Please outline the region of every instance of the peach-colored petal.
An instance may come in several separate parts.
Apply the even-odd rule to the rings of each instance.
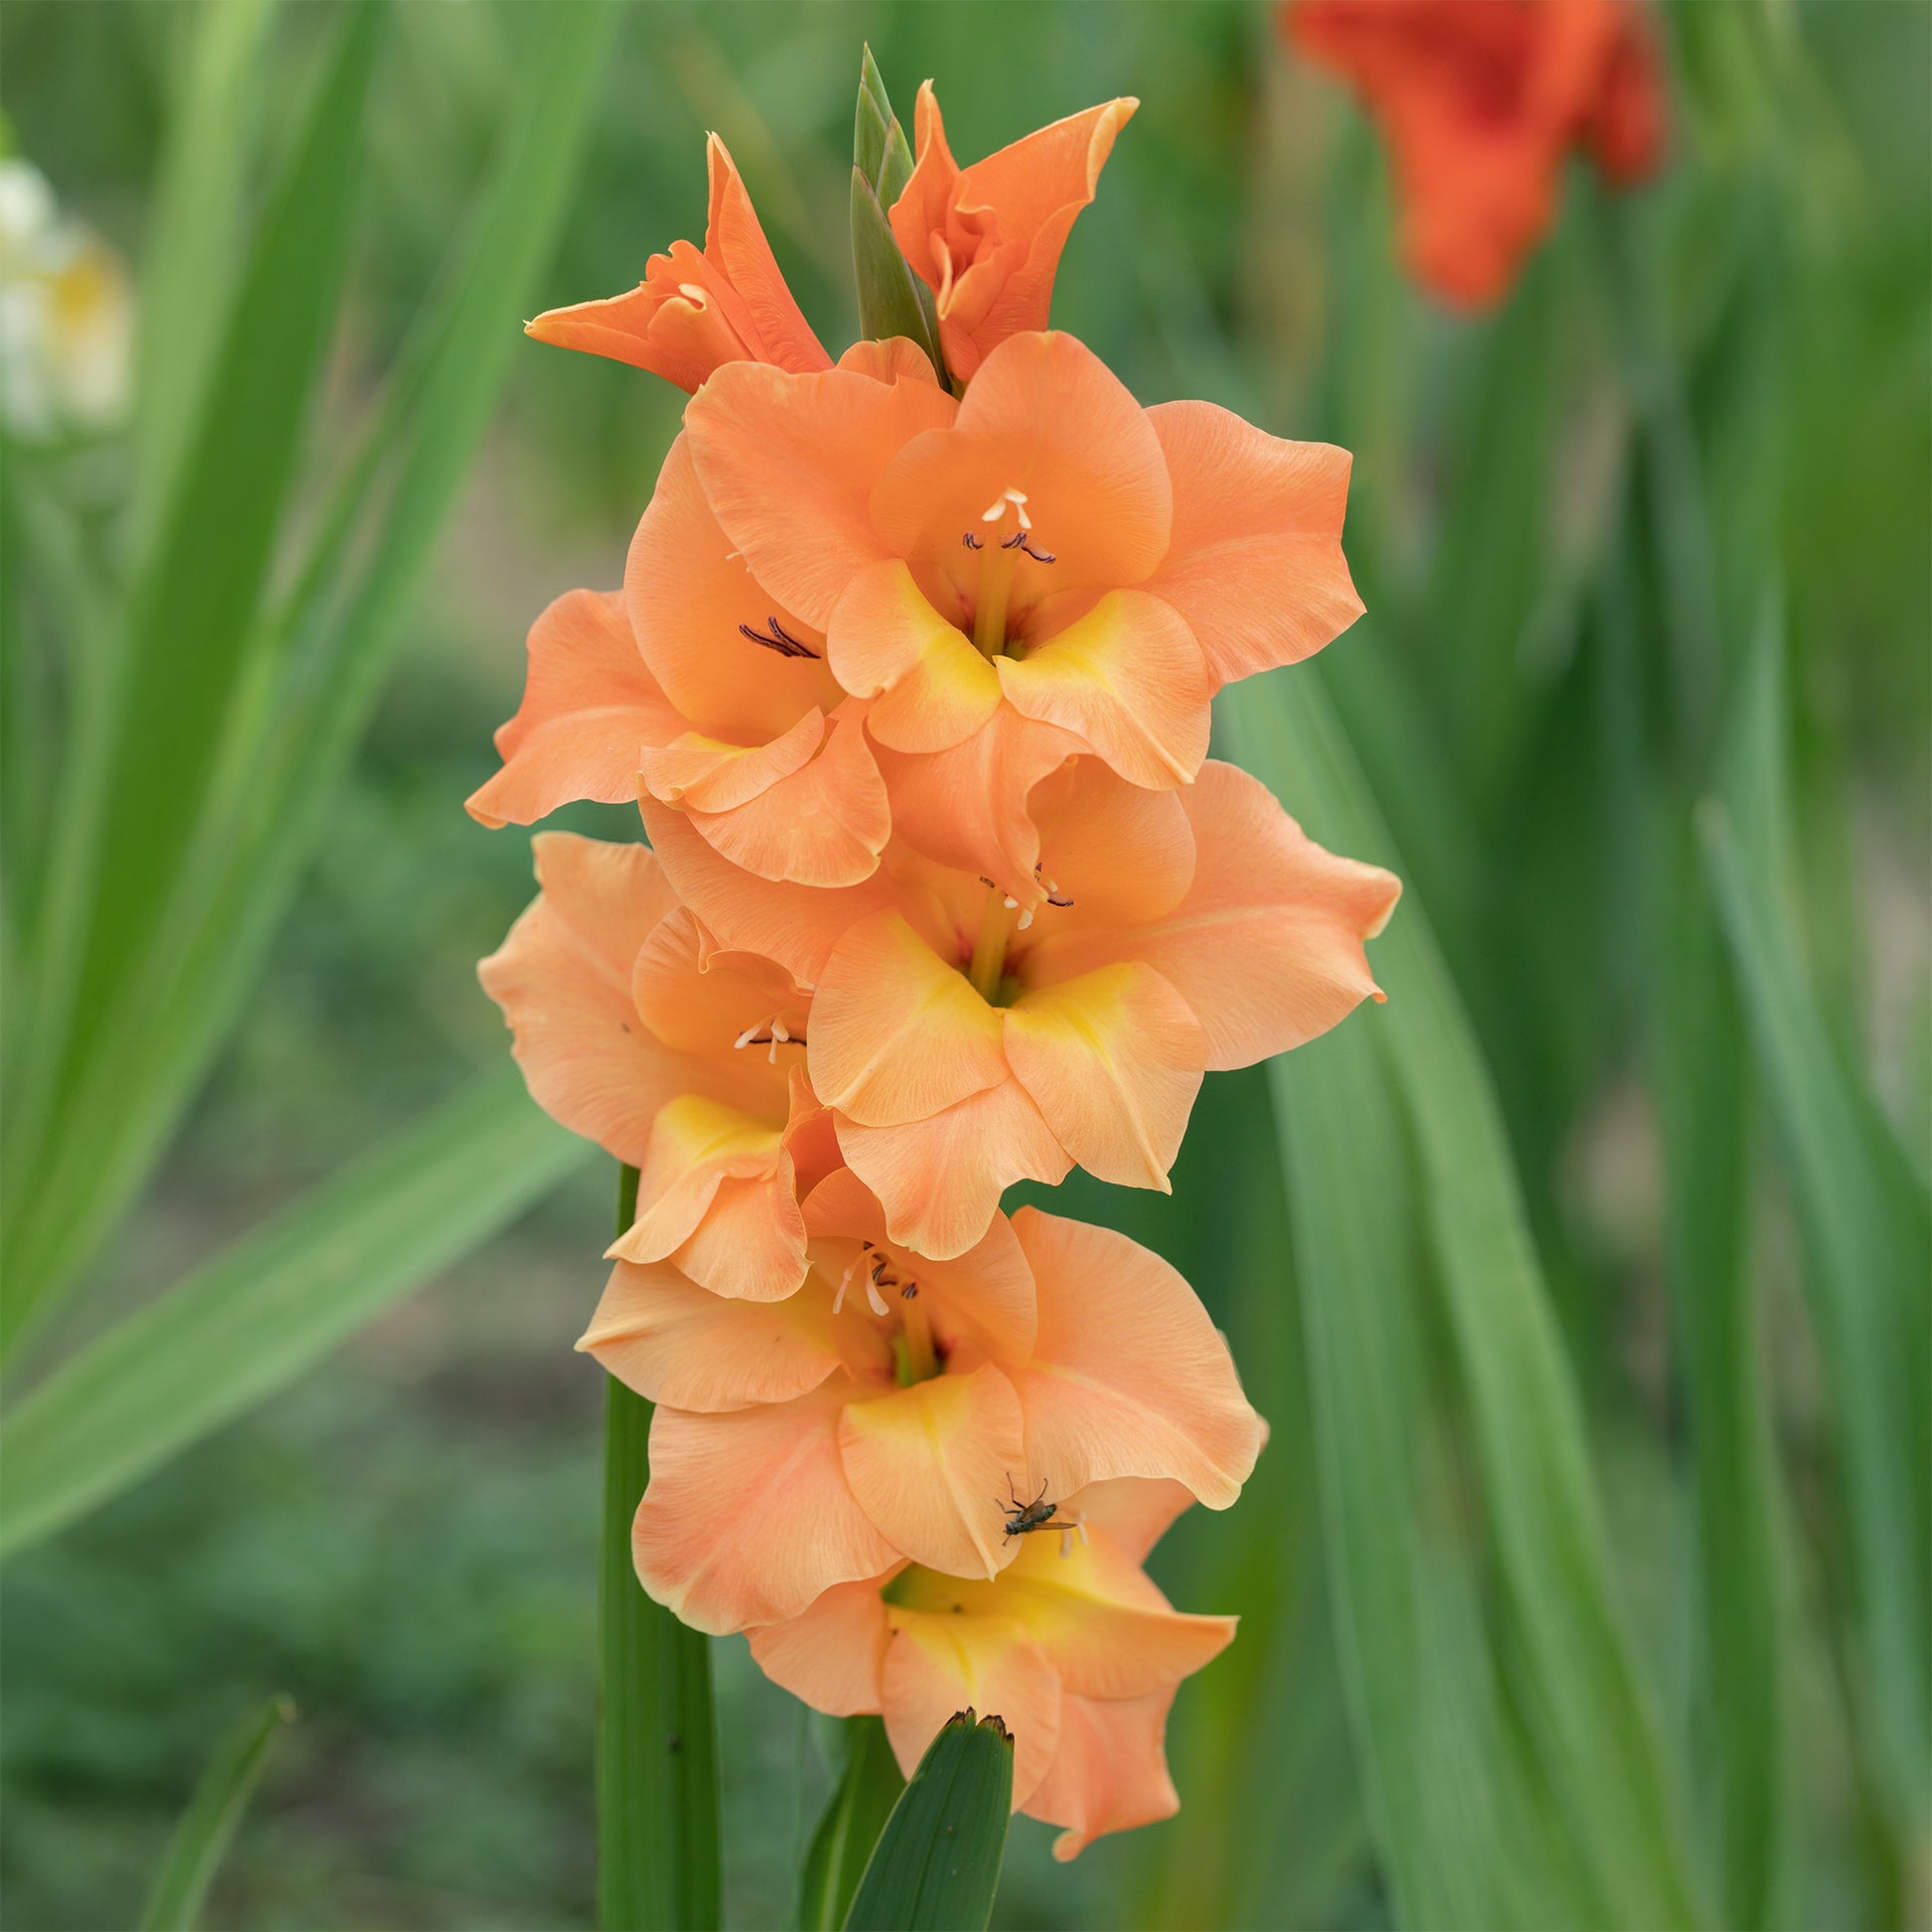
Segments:
[[[638,652],[688,729],[725,742],[754,748],[779,738],[808,712],[836,707],[841,694],[825,663],[822,634],[754,576],[717,520],[699,483],[690,436],[682,434],[673,442],[629,548],[625,569],[626,606]]]
[[[591,1322],[576,1346],[647,1400],[681,1410],[724,1412],[754,1405],[785,1402],[816,1387],[840,1365],[824,1303],[801,1295],[768,1306],[718,1298],[666,1264],[618,1264],[614,1269]]]
[[[1096,1482],[1061,1501],[1062,1513],[1081,1517],[1091,1528],[1105,1535],[1114,1548],[1135,1564],[1144,1563],[1150,1551],[1175,1519],[1196,1501],[1184,1484],[1169,1479],[1120,1478]]]
[[[941,961],[897,911],[887,911],[866,918],[846,932],[833,951],[814,993],[807,1061],[814,1090],[825,1104],[865,1126],[886,1127],[919,1121],[1007,1079],[1000,1018],[956,968]]]
[[[1034,1349],[1036,1326],[1032,1269],[1006,1215],[996,1213],[979,1240],[956,1258],[938,1259],[890,1244],[883,1206],[854,1171],[842,1168],[828,1175],[802,1200],[807,1232],[815,1238],[849,1238],[889,1247],[897,1275],[937,1298],[941,1309],[935,1324],[967,1333],[998,1362],[1027,1361]]]
[[[769,1678],[819,1712],[838,1717],[877,1713],[883,1708],[881,1680],[891,1631],[881,1591],[896,1572],[878,1578],[833,1587],[795,1618],[752,1630],[749,1641],[754,1658]]]
[[[1156,919],[1177,906],[1192,881],[1195,861],[1195,835],[1179,794],[1171,790],[1150,790],[1126,781],[1097,759],[1084,758],[1052,774],[1036,788],[1028,805],[1038,827],[1040,878],[1054,888],[1054,905],[1040,912],[1040,937],[1065,929]]]
[[[759,583],[807,623],[823,631],[853,576],[889,554],[876,532],[868,508],[875,483],[896,452],[910,438],[950,422],[957,406],[939,387],[909,380],[886,384],[850,369],[800,377],[753,363],[734,363],[718,372],[686,409],[686,434],[709,506]]]
[[[633,796],[640,747],[682,727],[639,655],[621,595],[578,590],[559,598],[546,609],[528,634],[528,676],[519,710],[494,736],[503,766],[469,798],[466,808],[484,826],[532,822],[573,799],[622,802]]]
[[[770,1172],[743,1177],[722,1177],[701,1220],[668,1258],[675,1267],[715,1295],[756,1303],[777,1302],[796,1294],[807,1273],[806,1241],[789,1153],[781,1150]]]
[[[621,296],[549,311],[525,327],[536,340],[608,356],[651,370],[691,392],[716,368],[737,358],[751,357],[798,370],[825,369],[830,360],[789,294],[735,167],[722,142],[713,134],[706,145],[711,198],[704,253],[681,240],[667,254],[650,257],[645,282]]]
[[[1334,1026],[1365,997],[1380,998],[1362,944],[1382,928],[1400,894],[1400,882],[1383,870],[1330,854],[1308,838],[1261,783],[1238,768],[1212,759],[1183,800],[1196,835],[1197,863],[1189,894],[1170,915],[1149,925],[1043,940],[1029,967],[1041,980],[1084,970],[1103,959],[1133,957],[1149,963],[1173,985],[1199,1020],[1206,1038],[1206,1066],[1216,1070],[1242,1066],[1301,1044]]]
[[[1263,1440],[1259,1420],[1243,1396],[1229,1348],[1186,1282],[1160,1257],[1117,1232],[1028,1208],[1014,1216],[1013,1227],[1035,1273],[1039,1319],[1033,1359],[1009,1371],[1026,1413],[1030,1468],[1057,1498],[1105,1477],[1135,1476],[1177,1478],[1211,1508],[1232,1504],[1253,1467]]]
[[[1132,586],[1153,574],[1168,546],[1173,497],[1164,457],[1145,411],[1092,351],[1068,335],[1053,332],[1015,335],[993,351],[975,377],[951,428],[934,428],[906,442],[880,475],[871,499],[873,521],[892,555],[929,558],[958,567],[964,533],[990,530],[984,514],[1010,488],[1025,492],[1035,549],[1055,557],[1051,565],[1021,558],[1014,578],[1017,609],[1069,588]]]
[[[728,811],[690,810],[687,816],[710,845],[736,866],[766,879],[826,889],[860,884],[872,875],[893,831],[888,790],[865,733],[863,702],[847,701],[829,720],[829,734],[818,756],[757,796]]]
[[[780,1128],[697,1093],[685,1093],[667,1102],[657,1112],[639,1174],[636,1218],[607,1252],[610,1258],[648,1263],[666,1258],[693,1233],[726,1178],[767,1178],[776,1167],[781,1149]],[[797,1221],[798,1277],[802,1280],[804,1234],[802,1216]]]
[[[1013,1809],[1022,1809],[1045,1776],[1057,1748],[1062,1691],[1057,1673],[1016,1623],[998,1617],[933,1614],[888,1607],[892,1633],[881,1677],[886,1728],[900,1768],[908,1777],[940,1728],[959,1711],[971,1708],[981,1717],[1000,1716],[1015,1739]]]
[[[786,1090],[786,1069],[801,1061],[810,1003],[781,968],[755,954],[707,948],[705,936],[689,909],[677,904],[657,923],[636,955],[629,985],[637,1016],[666,1044],[709,1057],[731,1054],[725,1070],[748,1075],[774,1104]],[[788,1042],[775,1040],[769,1024],[775,1019],[789,1036]],[[738,1049],[735,1042],[750,1030],[759,1037]]]
[[[1004,1531],[1008,1480],[1024,1466],[1026,1448],[1020,1403],[1007,1376],[990,1362],[967,1374],[943,1374],[848,1407],[840,1426],[840,1442],[848,1481],[867,1514],[896,1550],[917,1563],[957,1576],[993,1577],[1013,1553]]]
[[[959,744],[984,725],[1000,706],[1001,688],[993,666],[968,637],[933,609],[904,563],[895,558],[871,566],[854,577],[834,610],[827,635],[828,660],[843,687],[858,696],[874,698],[867,725],[880,744],[907,753],[937,753]]]
[[[1086,748],[1083,741],[1055,727],[1038,724],[1002,704],[981,729],[950,750],[921,757],[881,750],[878,760],[891,798],[895,832],[936,864],[993,880],[1003,893],[1029,904],[1039,891],[1034,873],[1040,860],[1040,833],[1035,824],[1033,794],[1041,781]]]
[[[633,1523],[633,1554],[640,1580],[650,1595],[695,1628],[721,1634],[797,1615],[828,1587],[888,1571],[897,1556],[860,1508],[847,1483],[838,1449],[838,1418],[854,1387],[841,1375],[790,1402],[712,1416],[662,1408],[653,1417],[649,1446],[650,1481]]]
[[[937,386],[938,376],[926,352],[914,342],[902,336],[881,339],[863,339],[850,345],[838,359],[838,368],[856,371],[883,382],[911,380]]]
[[[995,665],[1003,693],[1024,716],[1059,726],[1081,737],[1122,776],[1145,787],[1162,788],[1190,782],[1208,752],[1211,692],[1200,650],[1179,615],[1170,605],[1144,592],[1128,590],[1104,595],[1091,610],[1021,660],[1002,656]]]
[[[637,774],[653,796],[665,802],[712,813],[725,812],[758,798],[811,760],[825,736],[825,716],[814,706],[778,737],[765,744],[741,745],[685,731],[660,747],[646,747],[637,761]]]
[[[677,896],[723,947],[759,955],[781,966],[804,988],[814,986],[839,938],[856,921],[897,903],[891,882],[877,874],[854,886],[830,890],[764,880],[743,870],[719,854],[683,814],[644,795],[638,801],[651,846]]]
[[[1172,1191],[1167,1177],[1199,1086],[1205,1050],[1200,1027],[1185,1002],[1160,974],[1136,961],[1096,969],[1080,978],[1027,991],[1005,1015],[1005,1057],[1071,1158],[1102,1179]]]
[[[1097,1837],[1166,1819],[1177,1812],[1180,1803],[1167,1766],[1164,1733],[1177,1685],[1170,1685],[1133,1699],[1099,1700],[1064,1694],[1058,1747],[1052,1766],[1028,1805],[1029,1815],[1065,1828],[1053,1842],[1053,1858],[1067,1863]]]
[[[1024,1087],[1010,1078],[927,1119],[890,1128],[867,1127],[835,1113],[838,1141],[848,1163],[885,1205],[892,1239],[924,1255],[946,1259],[963,1253],[983,1237],[1005,1188],[1027,1177],[1057,1185],[1072,1164]]]
[[[1347,627],[1363,612],[1340,547],[1351,457],[1333,446],[1278,440],[1212,403],[1186,401],[1158,405],[1148,412],[1168,461],[1174,491],[1173,533],[1167,557],[1146,588],[1180,613],[1198,644],[1216,686],[1312,655]]]
[[[689,1057],[666,1050],[639,1024],[629,995],[630,969],[638,947],[673,901],[653,856],[641,846],[607,844],[562,834],[542,834],[533,843],[542,894],[516,922],[501,948],[480,964],[478,977],[515,1035],[513,1051],[536,1101],[555,1119],[632,1166],[643,1162],[658,1108],[689,1085],[695,1073]]]

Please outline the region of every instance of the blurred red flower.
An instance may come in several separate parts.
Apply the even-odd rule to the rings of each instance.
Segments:
[[[1287,37],[1303,56],[1353,83],[1390,145],[1400,199],[1403,252],[1412,273],[1441,298],[1462,308],[1488,308],[1505,297],[1524,258],[1545,234],[1556,212],[1561,167],[1572,148],[1587,150],[1611,185],[1629,187],[1653,171],[1663,148],[1665,109],[1660,60],[1645,11],[1635,0],[1290,0],[1281,11]]]

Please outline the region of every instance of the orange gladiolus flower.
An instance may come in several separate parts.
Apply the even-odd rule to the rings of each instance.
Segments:
[[[1449,302],[1477,309],[1499,302],[1555,216],[1562,165],[1573,147],[1587,151],[1613,186],[1630,186],[1654,170],[1663,142],[1664,96],[1657,53],[1642,7],[1633,0],[1293,0],[1282,10],[1289,38],[1304,55],[1352,82],[1383,129],[1396,168],[1405,257],[1417,278]]]
[[[1162,1260],[1118,1233],[1027,1209],[995,1219],[965,1255],[937,1262],[890,1241],[881,1207],[852,1173],[836,1171],[805,1201],[812,1271],[803,1290],[776,1305],[726,1301],[695,1287],[670,1267],[618,1266],[582,1346],[654,1403],[650,1484],[635,1517],[633,1550],[644,1587],[689,1624],[718,1634],[798,1615],[828,1587],[877,1574],[901,1557],[953,1575],[994,1577],[1016,1558],[1027,1539],[1009,1533],[1010,1498],[1068,1494],[1104,1477],[1171,1476],[1212,1508],[1229,1506],[1252,1468],[1263,1439],[1260,1421],[1243,1397],[1227,1347],[1185,1282]]]
[[[1079,1531],[1035,1533],[995,1581],[954,1577],[908,1565],[827,1590],[802,1615],[751,1633],[752,1653],[768,1676],[815,1708],[838,1717],[882,1712],[896,1756],[908,1776],[939,1726],[966,1705],[1002,1716],[1015,1740],[1014,1809],[1065,1828],[1053,1845],[1056,1859],[1070,1860],[1097,1836],[1171,1817],[1179,1805],[1165,1762],[1164,1729],[1178,1682],[1210,1661],[1233,1637],[1236,1618],[1177,1613],[1140,1568],[1149,1549],[1190,1499],[1178,1483],[1128,1478],[1094,1483],[1060,1506]]]
[[[865,728],[878,747],[910,758],[950,755],[944,772],[909,785],[913,816],[969,821],[1012,810],[1010,761],[1040,774],[1071,749],[1091,749],[1135,785],[1163,789],[1191,781],[1207,749],[1210,695],[1224,682],[1311,654],[1361,613],[1339,546],[1350,459],[1331,447],[1282,442],[1205,403],[1143,409],[1091,351],[1068,336],[1016,335],[991,354],[962,402],[917,378],[882,383],[853,368],[804,377],[747,363],[722,369],[686,409],[686,435],[698,484],[721,532],[767,597],[825,642],[825,662],[843,692],[872,700]],[[989,847],[978,869],[997,873],[1003,858]],[[1007,881],[1022,898],[1035,895],[1030,881]],[[933,792],[962,808],[934,814]]]
[[[650,256],[644,281],[625,295],[552,310],[526,325],[526,333],[541,341],[618,359],[657,373],[687,391],[695,391],[716,368],[745,358],[798,371],[825,370],[831,361],[790,295],[732,158],[717,135],[707,139],[709,209],[703,252],[680,239],[668,253]]]
[[[981,1237],[1004,1187],[1025,1176],[1056,1183],[1075,1160],[1103,1179],[1163,1189],[1204,1069],[1244,1066],[1321,1034],[1376,990],[1362,946],[1384,923],[1401,888],[1389,873],[1331,855],[1306,837],[1257,779],[1214,760],[1182,794],[1138,790],[1082,758],[1035,789],[1032,806],[1042,828],[1037,913],[995,886],[896,845],[873,880],[834,892],[767,883],[725,864],[675,813],[644,800],[649,835],[678,896],[722,946],[767,958],[812,992],[807,1065],[814,1091],[831,1110],[843,1158],[883,1202],[892,1238],[927,1256],[957,1256]]]
[[[921,85],[915,108],[915,168],[890,214],[892,230],[910,266],[933,289],[943,351],[950,372],[963,383],[975,376],[988,352],[1013,334],[1045,329],[1060,255],[1075,217],[1094,198],[1097,181],[1119,130],[1138,108],[1139,100],[1126,96],[1058,121],[961,171],[950,152],[932,82]]]
[[[805,1278],[807,1235],[797,1196],[838,1163],[827,1115],[812,1097],[802,1066],[806,1001],[783,972],[764,960],[718,953],[675,900],[651,852],[639,845],[606,844],[565,834],[543,834],[533,842],[541,894],[479,971],[484,989],[502,1009],[531,1094],[555,1119],[640,1171],[637,1218],[610,1253],[642,1263],[667,1259],[719,1294],[768,1300],[790,1295]]]

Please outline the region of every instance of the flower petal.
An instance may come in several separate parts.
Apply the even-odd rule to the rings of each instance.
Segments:
[[[865,733],[863,702],[848,701],[831,717],[826,743],[810,761],[748,801],[727,811],[690,810],[687,815],[709,844],[733,864],[766,879],[829,889],[859,884],[872,876],[893,831],[888,791]]]
[[[896,1562],[896,1554],[873,1526],[849,1490],[838,1451],[838,1418],[853,1389],[844,1377],[835,1377],[790,1402],[709,1416],[663,1407],[653,1417],[649,1444],[650,1483],[633,1522],[632,1549],[639,1578],[649,1594],[695,1628],[719,1635],[797,1615],[833,1585],[879,1576]]]
[[[637,760],[637,774],[653,796],[665,802],[714,813],[728,811],[757,798],[810,761],[824,738],[825,716],[814,706],[778,737],[765,744],[740,745],[686,731],[659,747],[646,747]]]
[[[1060,726],[1082,738],[1124,778],[1153,789],[1190,782],[1208,751],[1211,691],[1200,650],[1179,614],[1157,597],[1131,590],[1108,593],[1081,617],[1021,659],[1002,656],[995,665],[1004,695],[1027,717]]]
[[[796,1294],[807,1273],[806,1241],[789,1153],[781,1151],[771,1172],[751,1177],[722,1177],[705,1212],[688,1237],[668,1256],[671,1264],[716,1296],[757,1303],[776,1303]]]
[[[1174,490],[1173,535],[1166,559],[1146,588],[1177,611],[1195,637],[1216,686],[1308,657],[1333,639],[1363,613],[1340,546],[1351,461],[1348,452],[1328,445],[1288,441],[1270,436],[1229,411],[1198,400],[1158,405],[1148,412],[1166,456]]]
[[[675,894],[723,948],[761,955],[789,972],[801,988],[810,988],[820,976],[836,942],[854,922],[898,902],[891,881],[878,874],[850,887],[827,889],[764,880],[739,867],[717,852],[686,816],[644,794],[637,802],[651,843]]]
[[[1097,355],[1069,335],[1049,332],[1016,334],[992,351],[974,377],[953,424],[909,439],[879,475],[871,496],[872,519],[890,554],[959,566],[963,533],[986,531],[985,512],[1011,488],[1024,492],[1036,548],[1056,558],[1050,565],[1022,558],[1015,572],[1014,605],[1022,608],[1052,592],[1137,584],[1153,574],[1168,546],[1173,496],[1164,459],[1146,413]]]
[[[1053,774],[1037,787],[1029,805],[1038,827],[1040,880],[1053,888],[1054,904],[1040,912],[1040,935],[1095,925],[1145,921],[1173,910],[1191,883],[1195,861],[1195,836],[1178,792],[1150,789],[1126,781],[1097,759],[1085,758]]]
[[[1028,991],[1005,1015],[1006,1060],[1071,1158],[1101,1179],[1171,1191],[1168,1176],[1200,1082],[1205,1050],[1201,1030],[1187,1004],[1160,974],[1136,961],[1096,969],[1073,980]]]
[[[811,626],[823,631],[848,584],[859,571],[890,554],[874,528],[868,504],[880,474],[906,441],[952,420],[957,405],[938,385],[902,380],[888,385],[855,370],[836,369],[815,375],[788,375],[769,367],[741,361],[720,369],[685,410],[686,434],[708,503],[757,581]]]
[[[617,1264],[591,1322],[576,1346],[647,1400],[682,1410],[718,1412],[786,1401],[816,1387],[840,1365],[825,1305],[799,1294],[771,1305],[726,1300],[705,1291],[668,1264]]]
[[[919,757],[881,749],[879,762],[892,802],[894,831],[931,861],[969,875],[990,878],[1005,895],[1031,904],[1040,892],[1034,872],[1040,859],[1040,834],[1035,823],[1033,793],[1042,780],[1087,748],[1083,741],[1052,726],[1038,724],[1002,703],[981,729],[950,750]]]
[[[842,686],[859,697],[874,697],[867,725],[880,744],[907,753],[938,753],[961,743],[986,724],[1000,706],[1002,687],[993,666],[968,636],[934,610],[903,562],[892,558],[857,574],[840,599],[827,631],[827,657]]]
[[[1262,1442],[1261,1422],[1245,1399],[1227,1344],[1186,1282],[1165,1260],[1121,1234],[1027,1207],[1014,1216],[1013,1228],[1034,1271],[1039,1312],[1034,1358],[1009,1370],[1026,1412],[1030,1467],[1059,1497],[1105,1477],[1175,1477],[1212,1509],[1231,1505],[1254,1466]]]
[[[1062,1690],[1058,1675],[1016,1623],[998,1617],[930,1614],[888,1607],[892,1633],[881,1677],[886,1729],[900,1767],[908,1778],[934,1737],[955,1713],[970,1708],[981,1717],[1000,1716],[1014,1738],[1013,1809],[1021,1810],[1046,1776],[1058,1743]]]
[[[768,1178],[774,1171],[782,1148],[780,1128],[697,1093],[685,1093],[659,1108],[639,1172],[636,1219],[606,1252],[609,1258],[648,1263],[665,1259],[693,1233],[726,1178]],[[802,1216],[798,1222],[798,1277],[804,1273]]]
[[[990,1362],[965,1375],[946,1373],[848,1407],[840,1425],[840,1442],[848,1482],[874,1524],[899,1554],[951,1576],[994,1576],[1014,1552],[1005,1532],[1007,1480],[1025,1465],[1026,1447],[1021,1406],[1006,1375]]]
[[[864,919],[841,937],[820,978],[813,1002],[807,1062],[814,1090],[823,1102],[863,1125],[881,1127],[919,1121],[1007,1079],[1000,1018],[956,968],[941,961],[897,911],[886,911]]]
[[[753,1028],[765,1036],[757,1047],[737,1048],[737,1064],[726,1061],[727,1072],[749,1072],[755,1084],[745,1090],[775,1101],[786,1092],[784,1072],[758,1072],[774,1062],[784,1068],[800,1060],[810,1003],[781,968],[754,954],[706,949],[705,937],[689,909],[676,905],[654,927],[636,956],[629,985],[637,1016],[664,1043],[698,1054],[719,1056],[734,1050],[737,1039]],[[770,1052],[769,1024],[775,1018],[793,1038]]]
[[[1182,800],[1194,829],[1197,857],[1192,888],[1170,915],[1143,926],[1043,940],[1029,967],[1041,980],[1085,970],[1104,958],[1134,957],[1150,964],[1174,986],[1199,1020],[1206,1038],[1206,1066],[1216,1070],[1243,1066],[1304,1043],[1336,1024],[1366,997],[1380,999],[1362,944],[1382,928],[1402,889],[1388,872],[1330,854],[1308,837],[1261,782],[1232,765],[1210,760]]]
[[[925,1120],[888,1128],[867,1127],[834,1113],[838,1142],[847,1162],[885,1205],[892,1239],[923,1255],[946,1259],[963,1253],[983,1237],[1006,1187],[1028,1177],[1056,1185],[1072,1165],[1035,1104],[1016,1080],[1008,1079]]]
[[[814,1709],[837,1718],[879,1712],[882,1707],[881,1679],[891,1631],[881,1589],[896,1572],[883,1577],[833,1587],[796,1617],[750,1631],[750,1651],[767,1677]]]
[[[750,313],[756,332],[755,343],[761,358],[791,371],[812,371],[826,368],[831,360],[801,313],[782,276],[734,162],[721,139],[714,132],[706,137],[709,199],[705,253],[721,267],[736,295]]]
[[[470,813],[485,826],[534,822],[564,803],[586,798],[609,803],[627,801],[634,793],[640,748],[682,728],[681,722],[641,659],[621,595],[577,590],[551,603],[528,635],[528,674],[518,713],[497,731],[494,742],[504,765],[466,801]]]
[[[1064,1694],[1058,1747],[1050,1770],[1027,1806],[1029,1815],[1065,1827],[1052,1845],[1054,1860],[1067,1863],[1098,1836],[1142,1826],[1174,1815],[1180,1803],[1169,1772],[1165,1748],[1166,1725],[1177,1685],[1171,1685],[1133,1699],[1099,1700]]]
[[[645,937],[674,902],[653,855],[639,845],[608,844],[555,833],[539,835],[533,846],[542,894],[514,924],[501,949],[479,964],[479,979],[514,1034],[514,1053],[534,1098],[552,1117],[633,1167],[645,1158],[657,1109],[704,1075],[698,1061],[662,1046],[638,1022],[629,991],[632,962]]]

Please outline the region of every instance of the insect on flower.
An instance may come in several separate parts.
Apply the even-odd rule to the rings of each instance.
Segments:
[[[1009,1473],[1009,1502],[996,1504],[1007,1514],[1006,1533],[1007,1540],[1048,1529],[1058,1530],[1061,1538],[1061,1556],[1067,1555],[1070,1549],[1072,1535],[1077,1532],[1083,1545],[1087,1539],[1083,1520],[1078,1518],[1059,1519],[1056,1515],[1058,1504],[1046,1499],[1046,1480],[1042,1480],[1040,1491],[1030,1503],[1018,1498]]]

